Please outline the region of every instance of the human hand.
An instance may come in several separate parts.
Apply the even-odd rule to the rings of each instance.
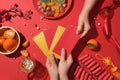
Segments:
[[[47,59],[46,64],[47,69],[50,76],[50,79],[53,80],[58,80],[58,69],[57,64],[55,58],[53,54],[50,55],[50,60]]]
[[[90,11],[91,11],[97,1],[100,1],[98,0],[85,0],[85,2],[82,10],[80,15],[78,19],[79,19],[78,22],[78,26],[76,32],[78,35],[81,31],[82,33],[81,38],[85,36],[87,34],[91,27],[90,28],[89,17]]]
[[[65,49],[62,49],[61,52],[61,56],[60,61],[58,67],[59,74],[60,78],[60,80],[68,80],[68,75],[67,75],[70,68],[73,62],[72,55],[70,54],[66,60],[66,54]]]
[[[89,31],[91,27],[90,28],[89,17],[88,13],[82,12],[79,17],[78,20],[78,26],[76,32],[76,34],[78,34],[82,33],[80,38],[84,37],[88,32]]]

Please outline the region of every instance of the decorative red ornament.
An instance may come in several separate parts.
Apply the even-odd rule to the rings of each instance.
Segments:
[[[111,19],[113,16],[114,10],[119,7],[120,7],[120,1],[118,0],[113,0],[113,3],[109,6],[102,8],[99,13],[102,18],[105,19],[106,17]]]
[[[23,12],[19,7],[18,4],[14,4],[14,6],[13,6],[9,9],[8,10],[4,9],[0,9],[0,23],[2,23],[6,21],[10,21],[12,19],[10,18],[16,17],[18,17],[16,16],[29,20],[27,19],[31,19],[31,15],[34,13],[30,10],[29,10],[24,13]]]
[[[111,27],[110,23],[111,25],[111,20],[113,16],[114,10],[119,7],[120,7],[120,0],[113,0],[113,3],[109,6],[105,7],[100,10],[99,14],[102,18],[103,20],[104,18],[104,27],[102,28],[103,32],[104,33],[106,38],[116,49],[116,51],[117,49],[120,54],[120,43],[114,38],[113,37],[111,33],[112,31],[111,32]]]

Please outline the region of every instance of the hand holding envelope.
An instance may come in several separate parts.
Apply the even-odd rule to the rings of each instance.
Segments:
[[[54,54],[56,58],[60,59],[60,57],[61,49],[64,48],[67,50],[67,56],[72,51],[78,41],[80,37],[79,35],[76,35],[75,30],[76,32],[75,28],[71,27],[67,27],[67,28],[60,26],[58,26],[56,30],[54,29],[52,30],[53,29],[49,30],[46,30],[46,32],[43,31],[38,34],[38,35],[33,38],[33,40],[43,53],[48,59],[51,53],[52,53]],[[52,38],[52,34],[54,34],[53,36]],[[55,30],[55,33],[54,31]],[[46,35],[47,34],[49,35]],[[49,39],[51,40],[48,40]]]

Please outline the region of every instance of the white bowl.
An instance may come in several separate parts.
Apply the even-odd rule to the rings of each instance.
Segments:
[[[0,30],[3,29],[10,29],[14,31],[15,31],[16,35],[18,39],[18,44],[16,48],[14,50],[10,51],[6,52],[8,51],[1,51],[2,49],[0,51],[0,54],[2,54],[6,55],[14,53],[16,50],[17,52],[18,47],[19,49],[20,43],[20,36],[18,32],[13,28],[9,26],[2,26],[1,28],[0,26]],[[5,49],[3,49],[3,50],[4,50]]]

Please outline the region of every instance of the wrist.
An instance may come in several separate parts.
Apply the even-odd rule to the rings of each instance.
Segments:
[[[50,75],[50,80],[58,80],[59,75],[57,74],[53,75]]]
[[[85,10],[82,10],[81,14],[79,15],[82,16],[89,16],[89,11]]]
[[[69,80],[69,79],[67,74],[61,74],[59,75],[60,79],[61,80]]]
[[[54,77],[51,77],[50,80],[58,80],[58,76]]]

